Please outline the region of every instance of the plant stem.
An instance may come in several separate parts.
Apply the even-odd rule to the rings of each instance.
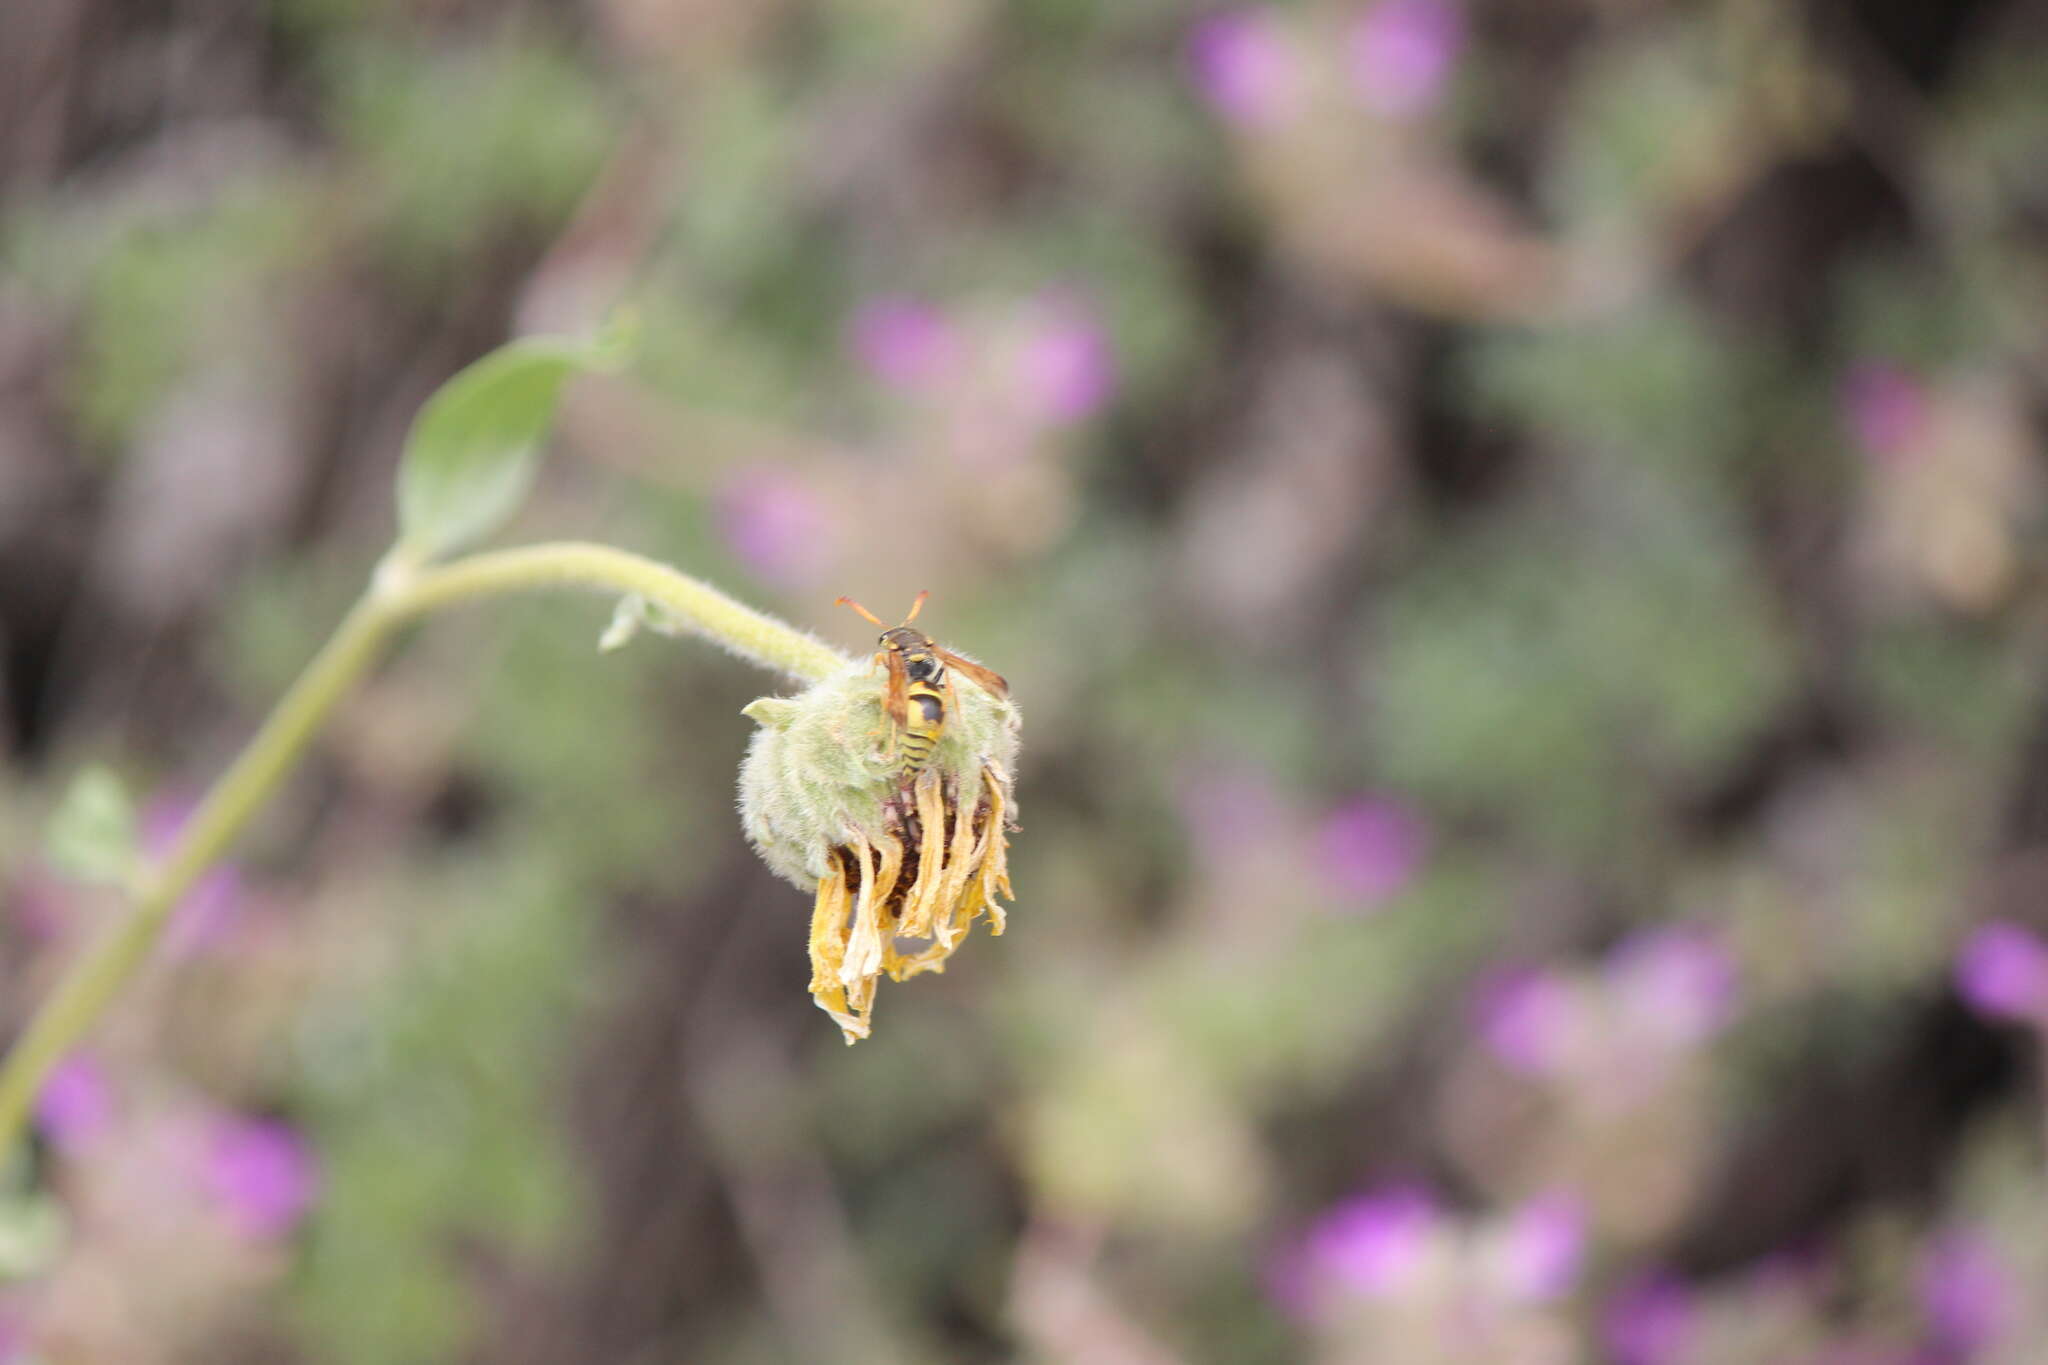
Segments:
[[[416,568],[393,556],[381,567],[370,591],[358,602],[184,826],[169,853],[142,875],[130,910],[69,967],[0,1064],[0,1156],[12,1150],[30,1107],[50,1071],[92,1026],[149,954],[174,909],[199,876],[224,854],[308,747],[339,700],[376,661],[394,628],[445,606],[525,588],[566,585],[643,597],[662,606],[678,624],[745,659],[808,682],[849,665],[840,652],[663,564],[595,544],[557,543],[475,555],[443,565]]]
[[[462,600],[530,587],[579,586],[616,594],[633,593],[661,606],[677,624],[748,661],[810,683],[847,667],[851,661],[832,647],[663,564],[604,545],[560,542],[475,555],[399,581],[394,606],[407,615],[420,614]]]

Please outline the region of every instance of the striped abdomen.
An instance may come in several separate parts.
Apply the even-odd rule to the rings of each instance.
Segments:
[[[906,720],[898,745],[902,772],[907,776],[914,776],[927,766],[943,733],[945,722],[945,695],[926,684],[913,682],[908,689]]]

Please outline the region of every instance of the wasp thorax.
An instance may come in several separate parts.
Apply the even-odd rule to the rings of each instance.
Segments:
[[[815,894],[810,940],[813,999],[839,1023],[849,1044],[869,1034],[876,984],[883,973],[898,981],[943,966],[982,913],[1000,935],[1005,917],[997,898],[1011,896],[1006,867],[1007,830],[1013,824],[1012,773],[1019,736],[1015,704],[975,688],[964,688],[927,761],[913,771],[902,762],[902,736],[883,705],[885,670],[870,660],[820,682],[795,698],[763,698],[744,709],[759,725],[740,772],[740,807],[745,831],[772,871]]]

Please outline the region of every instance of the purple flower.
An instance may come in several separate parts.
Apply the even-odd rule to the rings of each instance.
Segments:
[[[1660,1274],[1631,1281],[1607,1301],[1602,1316],[1602,1337],[1618,1365],[1670,1365],[1681,1358],[1694,1334],[1696,1316],[1690,1295],[1680,1283]]]
[[[1726,951],[1702,931],[1685,928],[1666,928],[1639,933],[1622,943],[1607,960],[1606,976],[1628,1016],[1670,1042],[1686,1047],[1702,1043],[1721,1030],[1734,1014],[1736,999],[1736,966]]]
[[[2048,1011],[2048,948],[2031,932],[2010,922],[1996,921],[1982,926],[1972,934],[1956,960],[1955,977],[1958,990],[1972,1008],[1989,1018],[2039,1021]]]
[[[1965,1356],[1996,1343],[2013,1328],[2021,1291],[2009,1268],[1985,1238],[1972,1232],[1950,1232],[1937,1239],[1922,1257],[1918,1275],[1918,1294],[1932,1332],[1941,1344]]]
[[[113,1089],[102,1067],[89,1053],[73,1053],[53,1067],[38,1096],[35,1109],[36,1123],[51,1143],[62,1150],[84,1147],[105,1132],[112,1120],[114,1105]]]
[[[1581,1027],[1581,1006],[1573,985],[1560,975],[1543,969],[1517,968],[1495,974],[1480,985],[1475,1001],[1476,1028],[1485,1047],[1509,1069],[1528,1076],[1554,1076],[1566,1063],[1574,1037]]]
[[[231,935],[241,917],[245,902],[240,870],[232,864],[217,864],[201,874],[180,902],[166,929],[167,950],[185,957],[217,945]],[[159,858],[169,853],[182,829],[197,809],[197,802],[183,795],[168,795],[155,798],[142,814],[139,843],[148,855]]]
[[[234,1119],[223,1122],[216,1130],[205,1158],[203,1181],[208,1191],[221,1202],[231,1221],[248,1236],[262,1241],[289,1235],[315,1199],[319,1183],[316,1163],[310,1149],[290,1126],[274,1120]]]
[[[1902,455],[1917,445],[1927,429],[1929,404],[1924,386],[1910,371],[1887,361],[1867,360],[1853,365],[1842,382],[1840,400],[1843,418],[1858,446],[1869,454],[1887,457]]]
[[[714,498],[714,514],[723,540],[734,555],[762,577],[785,583],[801,582],[813,574],[829,552],[832,521],[822,499],[795,472],[773,465],[754,465],[735,472]]]
[[[1115,386],[1115,367],[1107,336],[1086,308],[1070,301],[1050,303],[1024,342],[1018,361],[1023,392],[1036,411],[1055,423],[1072,423],[1091,415],[1106,403]]]
[[[1408,1287],[1426,1259],[1443,1220],[1427,1192],[1412,1186],[1400,1186],[1345,1201],[1333,1207],[1311,1228],[1305,1242],[1306,1268],[1313,1284],[1365,1297],[1390,1297]]]
[[[1513,1299],[1535,1302],[1553,1301],[1572,1292],[1583,1266],[1587,1238],[1585,1210],[1581,1201],[1571,1194],[1560,1192],[1537,1197],[1514,1212],[1503,1229],[1500,1247],[1503,1288]]]
[[[1426,855],[1430,838],[1423,822],[1404,807],[1387,800],[1360,796],[1336,808],[1322,822],[1317,841],[1321,866],[1330,881],[1346,894],[1373,907],[1402,890],[1416,874]]]
[[[872,299],[857,310],[849,327],[849,344],[861,363],[880,381],[899,390],[926,390],[945,379],[953,367],[960,348],[952,326],[939,310],[916,299],[893,296]]]
[[[1422,113],[1435,105],[1464,45],[1464,26],[1461,12],[1446,0],[1381,0],[1357,19],[1349,40],[1350,73],[1358,96],[1374,111],[1396,119]]]
[[[1205,101],[1228,122],[1244,127],[1266,126],[1280,121],[1292,110],[1300,85],[1297,63],[1271,13],[1261,9],[1240,9],[1217,14],[1198,25],[1189,37],[1187,55],[1193,78]]]

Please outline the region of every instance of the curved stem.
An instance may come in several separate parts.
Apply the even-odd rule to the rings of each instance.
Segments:
[[[532,587],[571,586],[638,595],[662,607],[677,624],[746,660],[806,682],[816,681],[849,665],[848,657],[811,636],[744,605],[716,589],[663,564],[606,546],[588,543],[560,542],[479,554],[398,577],[390,590],[393,608],[404,615],[418,615],[461,600]]]
[[[188,821],[168,855],[144,878],[130,910],[69,967],[0,1066],[0,1155],[10,1151],[30,1105],[50,1070],[102,1012],[148,954],[177,902],[262,806],[348,687],[370,666],[396,619],[367,599],[354,608]]]
[[[0,1064],[0,1156],[11,1150],[47,1074],[95,1022],[146,958],[179,901],[204,871],[220,858],[262,807],[310,743],[342,696],[375,663],[394,628],[443,607],[522,588],[567,585],[641,596],[660,605],[676,623],[748,660],[808,682],[823,677],[851,662],[836,650],[665,565],[602,545],[561,543],[484,553],[438,566],[414,567],[395,557],[382,565],[370,592],[355,606],[203,801],[164,858],[145,872],[130,910],[69,967]]]

